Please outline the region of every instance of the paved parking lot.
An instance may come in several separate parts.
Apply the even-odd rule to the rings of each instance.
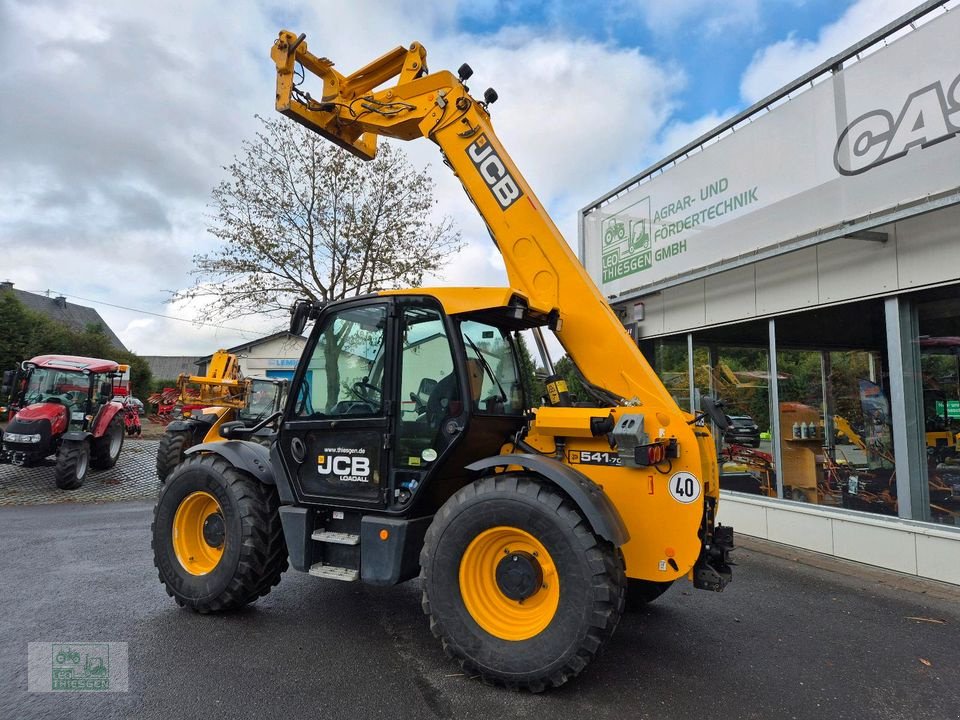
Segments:
[[[91,470],[83,486],[75,490],[62,490],[56,487],[54,479],[55,462],[50,458],[41,465],[27,468],[4,464],[0,464],[0,505],[27,505],[61,503],[84,503],[139,499],[156,497],[159,487],[159,482],[156,473],[156,455],[159,441],[127,437],[120,457],[114,468],[99,471]]]
[[[389,589],[339,583],[288,572],[274,592],[247,609],[226,615],[202,616],[177,608],[158,583],[149,546],[150,502],[0,508],[0,649],[0,718],[312,718],[535,718],[590,720],[637,718],[900,718],[941,720],[960,717],[960,589],[892,574],[754,541],[738,551],[735,581],[722,595],[677,586],[642,613],[626,616],[604,655],[566,687],[537,696],[491,688],[463,676],[431,636],[420,610],[417,581]],[[112,694],[31,694],[26,691],[27,642],[116,641],[129,643],[130,691]]]

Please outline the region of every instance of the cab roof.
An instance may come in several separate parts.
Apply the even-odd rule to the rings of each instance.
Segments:
[[[87,370],[92,373],[116,372],[119,367],[118,363],[108,360],[78,356],[66,355],[41,355],[31,359],[29,363],[37,367],[73,371],[80,371]]]
[[[423,295],[435,298],[440,302],[447,315],[455,315],[495,310],[514,307],[522,307],[537,315],[548,315],[551,308],[538,308],[530,304],[528,299],[521,291],[508,287],[442,287],[438,288],[409,288],[377,291],[377,295]]]

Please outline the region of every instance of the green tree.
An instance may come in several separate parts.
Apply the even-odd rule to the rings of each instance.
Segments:
[[[380,144],[376,158],[366,163],[288,119],[261,120],[261,129],[253,140],[243,142],[242,153],[225,169],[230,176],[213,190],[211,234],[222,242],[216,251],[195,256],[197,284],[177,297],[206,300],[213,310],[234,316],[287,312],[294,299],[302,297],[325,302],[371,292],[383,288],[420,286],[425,275],[440,270],[462,246],[460,235],[449,218],[433,221],[434,184],[425,170],[415,170],[402,151],[387,143]]]
[[[82,332],[76,332],[38,313],[29,310],[20,303],[12,292],[5,291],[0,294],[0,325],[4,330],[0,337],[0,370],[12,369],[24,360],[43,354],[65,354],[103,358],[130,365],[131,392],[139,398],[148,394],[152,378],[148,363],[134,353],[114,348],[101,324],[91,324]]]

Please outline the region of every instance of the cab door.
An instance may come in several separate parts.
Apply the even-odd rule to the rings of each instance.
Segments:
[[[395,403],[386,400],[393,397],[394,374],[392,301],[363,301],[332,307],[321,315],[306,347],[293,383],[278,441],[281,457],[296,493],[303,502],[381,507],[385,501],[388,456]]]

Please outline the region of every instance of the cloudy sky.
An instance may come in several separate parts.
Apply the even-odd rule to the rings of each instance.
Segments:
[[[333,59],[346,74],[395,46],[419,40],[427,47],[431,69],[454,68],[467,61],[474,68],[473,90],[494,86],[501,100],[491,109],[498,134],[570,242],[576,244],[576,212],[584,204],[910,9],[915,0],[555,0],[549,3],[526,0],[383,0],[260,2],[249,0],[182,0],[162,3],[66,0],[0,0],[0,278],[23,290],[60,292],[75,302],[95,306],[128,347],[141,354],[206,354],[277,329],[278,319],[203,318],[202,309],[167,303],[171,292],[191,284],[191,257],[214,246],[206,229],[210,191],[256,125],[254,114],[272,115],[274,70],[268,51],[280,27],[306,33],[311,51]],[[474,210],[430,142],[406,144],[405,149],[417,165],[430,164],[443,212],[455,218],[469,246],[434,284],[504,284],[502,264]],[[202,326],[176,320],[199,317],[211,324]]]

